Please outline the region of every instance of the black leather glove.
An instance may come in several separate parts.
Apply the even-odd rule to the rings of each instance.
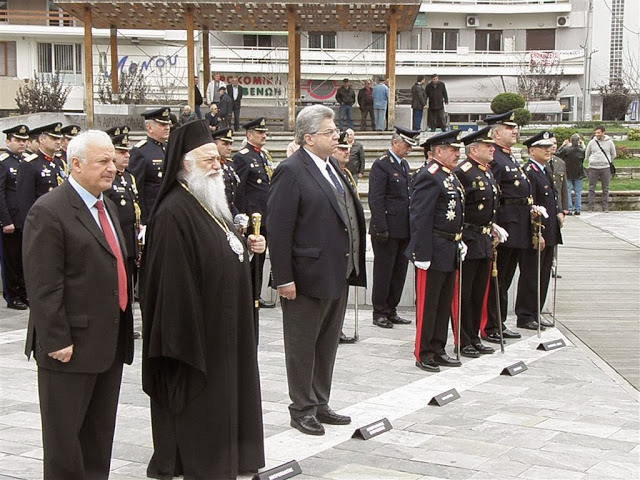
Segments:
[[[389,232],[387,231],[383,231],[385,232],[378,232],[375,237],[377,241],[383,244],[386,244],[389,238]]]

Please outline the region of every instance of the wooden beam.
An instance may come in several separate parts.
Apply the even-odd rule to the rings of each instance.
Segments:
[[[203,89],[202,91],[203,97],[206,93],[206,89],[211,78],[210,59],[209,27],[202,28],[202,37],[203,59],[203,77],[202,85]]]
[[[93,80],[93,62],[92,57],[93,53],[92,46],[92,12],[90,6],[84,6],[84,50],[83,54],[84,66],[84,109],[86,116],[86,120],[87,128],[93,128],[95,124],[94,113]]]
[[[297,16],[296,8],[293,6],[287,6],[287,13],[288,39],[288,82],[287,87],[288,105],[287,126],[288,130],[293,131],[295,127],[296,109],[296,92],[299,87],[299,79],[298,75],[299,69],[299,39],[296,43],[297,28],[296,30]]]
[[[185,12],[185,16],[187,39],[187,70],[188,104],[195,112],[195,82],[194,78],[195,74],[195,57],[194,34],[194,14],[193,9],[190,5]]]
[[[110,28],[110,56],[111,62],[110,67],[111,83],[112,93],[115,95],[119,94],[118,55],[117,33],[117,29],[115,26]]]
[[[386,56],[386,76],[389,82],[388,122],[388,127],[391,129],[395,121],[395,103],[396,81],[396,72],[395,68],[397,44],[397,13],[396,9],[392,7],[389,13],[389,27],[387,35]]]
[[[301,96],[300,86],[301,84],[301,36],[300,32],[298,28],[296,28],[295,41],[295,49],[296,75],[296,82],[295,97],[299,100]]]

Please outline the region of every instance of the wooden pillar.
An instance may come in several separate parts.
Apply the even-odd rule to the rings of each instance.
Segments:
[[[84,66],[84,109],[86,116],[86,120],[87,128],[93,128],[95,123],[94,114],[93,78],[92,43],[92,16],[91,7],[85,5],[84,12],[84,50],[83,54]]]
[[[187,7],[185,14],[187,41],[187,72],[188,104],[195,112],[195,83],[194,79],[195,73],[195,57],[194,34],[194,13],[192,7]]]
[[[386,51],[386,77],[389,82],[388,124],[389,128],[391,128],[395,121],[395,103],[396,81],[396,72],[395,68],[397,44],[397,12],[395,8],[391,8],[389,18],[389,26],[387,34]]]
[[[296,56],[295,60],[296,66],[296,84],[295,95],[296,99],[300,99],[301,95],[300,89],[301,79],[301,36],[298,28],[296,28],[295,41],[295,52]]]
[[[119,94],[118,55],[117,32],[117,28],[113,25],[110,30],[110,54],[111,62],[110,67],[111,83],[112,93],[115,95]]]
[[[203,81],[202,85],[203,87],[202,94],[205,95],[207,86],[211,79],[210,58],[209,28],[205,26],[202,30],[202,37],[203,59]]]
[[[299,70],[300,72],[299,61],[300,52],[299,45],[299,38],[296,42],[297,28],[296,29],[297,18],[296,8],[293,6],[288,6],[287,11],[288,37],[288,81],[287,86],[288,106],[287,125],[289,130],[294,130],[296,114],[296,94],[299,89]]]

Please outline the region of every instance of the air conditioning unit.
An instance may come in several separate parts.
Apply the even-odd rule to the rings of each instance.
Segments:
[[[559,27],[567,27],[570,25],[569,16],[557,16],[556,22],[556,26]]]
[[[466,26],[469,27],[478,27],[479,25],[479,17],[475,16],[467,16],[466,19]]]

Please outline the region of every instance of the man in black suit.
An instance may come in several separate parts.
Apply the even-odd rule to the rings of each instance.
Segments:
[[[339,133],[334,122],[334,112],[321,104],[303,108],[296,120],[296,141],[302,147],[279,165],[275,172],[268,196],[267,224],[274,282],[282,299],[285,355],[290,399],[291,426],[306,434],[323,435],[325,431],[321,423],[342,425],[350,423],[350,417],[337,414],[329,406],[334,362],[347,303],[348,285],[366,286],[365,258],[365,227],[363,210],[352,187],[331,155],[338,143]]]
[[[227,92],[225,87],[220,87],[219,91],[220,93],[220,97],[218,106],[219,110],[219,114],[220,122],[219,127],[220,129],[227,128],[231,126],[231,122],[233,110],[233,101]]]
[[[234,131],[239,130],[240,126],[240,116],[241,106],[243,95],[243,88],[238,83],[238,76],[231,77],[230,83],[227,87],[227,92],[233,101],[233,127]]]
[[[374,255],[372,298],[373,310],[373,324],[382,328],[392,328],[394,324],[410,324],[410,320],[404,319],[399,316],[396,309],[400,301],[405,281],[408,263],[405,253],[410,234],[409,228],[410,168],[405,158],[417,143],[415,138],[420,132],[402,128],[396,126],[391,141],[391,148],[380,157],[374,161],[369,174],[369,191],[368,200],[371,213],[371,219],[369,229]]]
[[[101,193],[110,188],[116,171],[114,148],[107,133],[91,130],[80,134],[70,142],[68,152],[72,173],[68,180],[35,203],[28,214],[24,229],[24,273],[31,306],[25,354],[29,357],[33,351],[38,365],[38,387],[41,410],[44,457],[44,480],[108,479],[123,363],[131,363],[133,356],[132,310],[128,300],[131,294],[125,264],[127,253],[124,238],[118,222],[115,205]]]

